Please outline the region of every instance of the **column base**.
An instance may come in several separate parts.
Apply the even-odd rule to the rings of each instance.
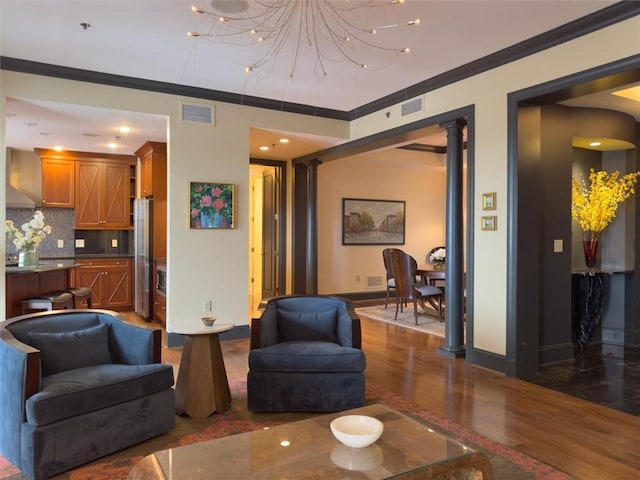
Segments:
[[[442,346],[437,349],[436,352],[438,355],[450,358],[462,358],[466,357],[466,348],[463,346],[455,347],[457,346]]]

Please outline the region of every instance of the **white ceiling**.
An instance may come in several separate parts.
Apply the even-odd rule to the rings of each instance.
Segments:
[[[385,7],[380,14],[359,10],[368,16],[370,24],[383,24],[420,17],[421,25],[399,30],[385,30],[383,44],[411,48],[409,55],[391,54],[372,48],[360,48],[357,52],[371,69],[362,70],[348,63],[327,63],[328,76],[320,81],[313,72],[314,56],[306,46],[302,48],[300,61],[293,80],[289,79],[292,55],[285,48],[266,72],[244,73],[244,67],[254,61],[255,48],[210,42],[205,38],[192,38],[185,35],[188,30],[207,31],[213,21],[190,12],[191,3],[210,10],[209,1],[161,0],[0,0],[0,55],[9,57],[93,71],[179,84],[346,111],[350,110],[594,12],[616,2],[595,0],[411,0],[395,8]],[[48,148],[59,145],[72,150],[104,152],[109,141],[116,141],[116,153],[132,153],[147,140],[163,141],[166,136],[166,119],[122,112],[41,102],[30,99],[7,99],[7,146],[29,150],[35,147]],[[293,132],[263,132],[252,131],[251,155],[266,158],[291,158],[338,143],[337,139],[317,138],[300,138]],[[253,150],[263,142],[271,145],[284,134],[295,140],[286,147],[279,145],[268,155]],[[115,127],[126,123],[133,129],[130,134],[119,134]],[[85,30],[80,23],[92,25]]]

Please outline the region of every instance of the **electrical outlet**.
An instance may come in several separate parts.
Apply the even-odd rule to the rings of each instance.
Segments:
[[[114,239],[111,240],[111,247],[113,248],[117,248],[118,246],[118,240],[114,238]]]
[[[57,242],[57,247],[60,248],[64,248],[64,240],[62,239],[58,239]]]
[[[357,276],[356,274],[356,282],[360,282],[361,278],[362,277],[358,274]]]
[[[83,239],[76,239],[75,242],[75,247],[78,248],[84,248],[85,246],[85,240]]]

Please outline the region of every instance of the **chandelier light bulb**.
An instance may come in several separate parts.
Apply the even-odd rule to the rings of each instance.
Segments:
[[[204,14],[205,12],[201,9],[199,7],[193,6],[191,8],[192,12],[200,14]]]

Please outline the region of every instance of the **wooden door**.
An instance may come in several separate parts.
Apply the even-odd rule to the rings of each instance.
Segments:
[[[73,160],[67,160],[42,158],[42,206],[47,207],[73,208],[75,204],[75,164]]]
[[[103,209],[101,216],[103,227],[114,228],[127,228],[131,226],[130,221],[130,207],[129,203],[130,193],[130,169],[129,165],[110,163],[105,163],[102,165],[103,173],[103,190],[104,200],[102,201]]]
[[[77,194],[76,196],[77,204],[75,210],[75,223],[77,228],[94,228],[102,226],[101,221],[102,202],[101,185],[102,168],[100,162],[78,162],[76,165],[76,175],[77,181],[76,190]]]
[[[89,287],[92,291],[92,308],[105,308],[107,307],[105,294],[102,283],[103,271],[102,267],[98,266],[83,266],[76,269],[76,286],[81,287]]]

